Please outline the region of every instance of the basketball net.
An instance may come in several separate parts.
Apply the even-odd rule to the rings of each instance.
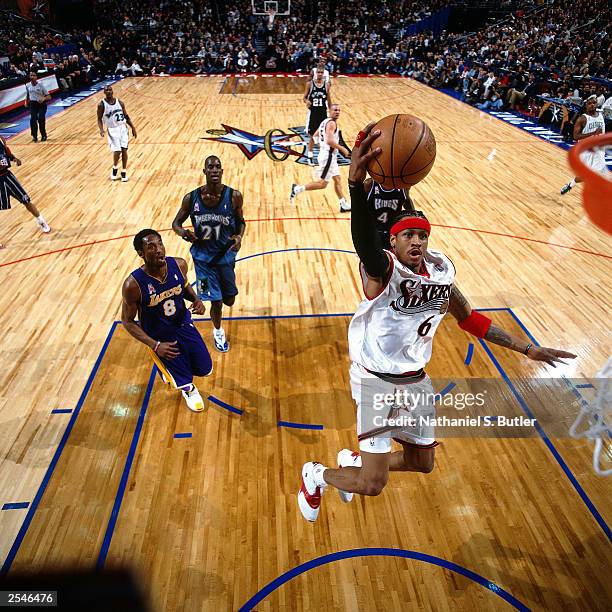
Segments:
[[[612,474],[612,373],[612,356],[597,375],[599,386],[595,400],[590,404],[585,400],[576,419],[570,430],[570,435],[576,439],[585,438],[594,441],[593,462],[593,467],[596,473],[602,476],[607,476]],[[607,468],[603,467],[603,461],[611,466]]]
[[[597,374],[600,386],[595,400],[592,404],[584,403],[574,423],[570,429],[570,434],[575,438],[586,438],[594,441],[593,466],[596,473],[603,476],[612,475],[612,468],[602,468],[602,459],[612,466],[612,380],[612,356]],[[581,154],[601,148],[605,154],[606,146],[612,146],[612,132],[579,140],[569,151],[569,162],[576,175],[583,180],[583,205],[590,220],[608,234],[612,234],[612,172],[605,175],[596,172],[586,164]],[[587,429],[578,430],[586,424]]]

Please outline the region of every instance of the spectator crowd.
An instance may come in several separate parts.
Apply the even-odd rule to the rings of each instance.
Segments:
[[[292,0],[290,14],[273,18],[253,15],[250,0],[230,0],[227,4],[205,0],[106,0],[95,3],[95,29],[62,34],[15,18],[2,19],[0,27],[0,55],[7,54],[9,61],[0,65],[2,79],[23,78],[30,72],[54,71],[63,90],[71,90],[112,73],[126,76],[168,74],[273,71],[308,71],[316,61],[323,60],[331,73],[356,74],[394,74],[411,77],[434,87],[456,89],[464,100],[481,108],[516,108],[527,105],[538,95],[579,101],[594,92],[604,102],[609,95],[612,61],[607,0],[550,0],[541,4],[526,3],[511,5],[505,17],[472,33],[431,32],[408,33],[409,27],[445,8],[449,3],[442,0],[424,0],[412,3],[401,0],[360,0],[353,2],[319,2],[316,15],[307,0]]]

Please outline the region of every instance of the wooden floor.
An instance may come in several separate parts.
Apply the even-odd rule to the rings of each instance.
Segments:
[[[49,143],[35,145],[25,133],[10,141],[24,165],[14,171],[55,230],[42,236],[19,204],[0,214],[1,269],[0,320],[0,504],[29,503],[27,508],[0,511],[0,558],[14,572],[61,566],[86,567],[128,565],[139,571],[156,611],[239,609],[268,584],[303,563],[308,570],[288,582],[278,581],[256,609],[419,610],[510,609],[512,605],[538,609],[604,610],[610,607],[610,482],[592,474],[590,444],[548,432],[551,438],[446,438],[437,455],[437,469],[430,475],[393,475],[383,495],[342,505],[332,491],[325,498],[318,523],[304,523],[295,502],[300,466],[310,458],[331,463],[340,447],[355,447],[354,412],[348,387],[347,323],[361,297],[347,218],[339,214],[333,190],[300,196],[295,207],[287,201],[291,183],[310,179],[309,169],[292,161],[272,162],[263,151],[249,161],[236,146],[203,140],[207,130],[231,126],[259,135],[304,124],[303,79],[277,78],[264,86],[230,85],[221,78],[130,79],[114,86],[138,128],[138,139],[130,143],[131,169],[128,184],[109,182],[110,154],[94,123],[97,95],[48,120]],[[544,345],[564,347],[580,355],[572,365],[554,370],[476,342],[472,362],[465,365],[470,339],[447,318],[439,331],[429,373],[440,383],[489,377],[500,381],[495,408],[508,415],[522,415],[526,406],[546,423],[554,407],[538,401],[539,378],[593,376],[610,351],[610,238],[589,224],[582,211],[579,188],[561,199],[557,191],[570,175],[563,150],[408,79],[333,79],[334,99],[342,104],[340,125],[348,142],[367,121],[392,112],[410,112],[425,119],[437,137],[438,157],[430,176],[414,190],[413,198],[435,224],[430,243],[454,259],[458,283],[477,308],[493,308],[492,319],[521,334],[520,322]],[[121,280],[139,263],[130,236],[146,225],[167,230],[184,194],[200,183],[203,158],[212,152],[222,157],[226,182],[244,193],[247,233],[237,270],[240,293],[226,327],[233,350],[214,357],[214,377],[200,382],[203,394],[213,396],[206,414],[192,414],[153,374],[145,350],[118,325]],[[168,254],[188,257],[187,245],[170,231],[163,232]],[[279,428],[278,421],[323,425],[322,429]],[[207,341],[212,336],[209,321],[198,323]]]

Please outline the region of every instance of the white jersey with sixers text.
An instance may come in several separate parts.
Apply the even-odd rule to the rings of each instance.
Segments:
[[[374,372],[396,374],[418,371],[426,365],[431,358],[433,337],[437,328],[448,309],[450,296],[455,274],[454,264],[441,252],[427,250],[424,262],[427,274],[417,274],[399,262],[395,255],[387,251],[392,267],[389,280],[379,295],[372,299],[363,299],[350,323],[348,334],[350,360]],[[364,268],[359,266],[364,284],[367,278]]]

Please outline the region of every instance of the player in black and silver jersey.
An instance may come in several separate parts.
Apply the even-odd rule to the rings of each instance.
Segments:
[[[408,189],[386,189],[372,179],[368,178],[364,183],[365,191],[367,195],[367,201],[373,212],[374,217],[376,221],[376,227],[382,243],[383,248],[390,250],[390,229],[394,221],[398,214],[405,210],[411,211],[416,210],[410,197]]]
[[[309,110],[306,123],[306,128],[310,138],[307,149],[308,162],[312,164],[314,137],[322,121],[326,119],[328,114],[328,108],[331,108],[330,82],[324,78],[324,69],[317,66],[314,78],[308,82],[303,99]]]

